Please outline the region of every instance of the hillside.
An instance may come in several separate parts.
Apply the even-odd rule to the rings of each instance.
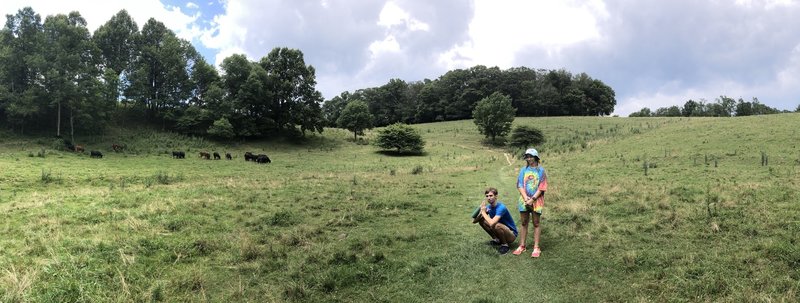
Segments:
[[[500,200],[515,205],[517,172],[523,161],[501,149],[484,145],[471,120],[415,125],[427,142],[424,156],[391,156],[348,140],[353,134],[332,128],[304,142],[268,141],[222,145],[209,141],[156,132],[115,132],[103,138],[85,138],[80,141],[104,153],[103,159],[51,149],[51,139],[22,138],[6,133],[0,134],[0,266],[0,302],[122,301],[388,302],[657,301],[797,301],[800,288],[799,200],[800,136],[796,131],[800,114],[725,118],[600,118],[596,117],[518,118],[514,125],[534,125],[543,130],[549,141],[538,147],[550,182],[542,224],[542,258],[498,254],[469,216],[488,186],[498,187]],[[232,152],[234,160],[200,160],[196,154],[200,151]],[[268,153],[272,164],[245,163],[242,153]],[[111,152],[110,143],[124,142],[129,149],[122,153]],[[187,159],[171,159],[171,150],[186,150]]]

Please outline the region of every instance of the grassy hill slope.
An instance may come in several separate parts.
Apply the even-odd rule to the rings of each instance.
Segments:
[[[800,290],[800,207],[799,201],[800,136],[797,132],[798,113],[768,116],[724,118],[519,118],[514,124],[535,125],[545,132],[548,142],[538,147],[550,181],[542,223],[542,258],[499,256],[468,215],[482,198],[485,186],[498,187],[501,200],[514,206],[516,176],[523,161],[499,148],[484,145],[471,120],[415,125],[428,143],[422,156],[392,156],[376,152],[374,147],[347,141],[351,134],[334,128],[301,144],[281,141],[249,142],[228,145],[156,132],[119,132],[79,141],[106,153],[104,159],[90,159],[87,155],[51,150],[49,139],[28,139],[0,133],[0,280],[0,302],[128,301],[383,302],[660,301],[796,301]],[[197,158],[198,150],[234,153],[234,161],[210,161]],[[265,166],[243,161],[243,152],[267,153],[274,162]],[[110,143],[126,143],[126,153],[111,153]],[[187,159],[171,159],[170,150],[187,150]]]

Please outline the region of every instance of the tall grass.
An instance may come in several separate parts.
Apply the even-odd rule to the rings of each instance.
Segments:
[[[542,258],[498,256],[496,248],[484,244],[488,237],[468,217],[482,199],[485,187],[498,187],[500,200],[513,207],[516,197],[516,177],[523,160],[500,147],[485,145],[471,120],[415,125],[427,142],[425,155],[395,157],[377,152],[373,147],[348,141],[353,134],[333,128],[300,142],[283,140],[226,144],[169,134],[114,131],[102,138],[84,139],[88,148],[125,142],[129,150],[97,159],[63,151],[48,151],[46,158],[24,156],[41,145],[35,139],[11,136],[7,138],[27,145],[0,145],[0,255],[0,302],[128,302],[132,301],[337,302],[443,302],[612,301],[796,301],[798,289],[799,186],[796,143],[796,114],[733,118],[519,118],[514,124],[534,125],[545,133],[549,141],[538,148],[550,182],[542,223]],[[164,152],[174,150],[228,151],[238,156],[247,151],[269,154],[273,162],[265,166],[243,161],[241,155],[234,161],[207,161],[194,157],[178,160]],[[762,151],[769,156],[768,166],[758,163]]]

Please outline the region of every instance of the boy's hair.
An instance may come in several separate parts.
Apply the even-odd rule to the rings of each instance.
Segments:
[[[498,193],[498,192],[496,188],[490,187],[485,190],[485,194],[489,194],[487,193],[492,192],[496,197]]]

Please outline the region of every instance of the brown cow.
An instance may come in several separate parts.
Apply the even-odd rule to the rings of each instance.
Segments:
[[[74,150],[75,152],[79,152],[81,153],[85,152],[85,150],[83,146],[81,145],[76,145],[74,146]]]
[[[210,156],[211,157],[209,153],[207,152],[200,152],[199,154],[200,158],[204,158],[205,159],[210,160]]]
[[[112,147],[113,151],[118,152],[120,152],[124,150],[124,145],[116,144],[112,144]]]

